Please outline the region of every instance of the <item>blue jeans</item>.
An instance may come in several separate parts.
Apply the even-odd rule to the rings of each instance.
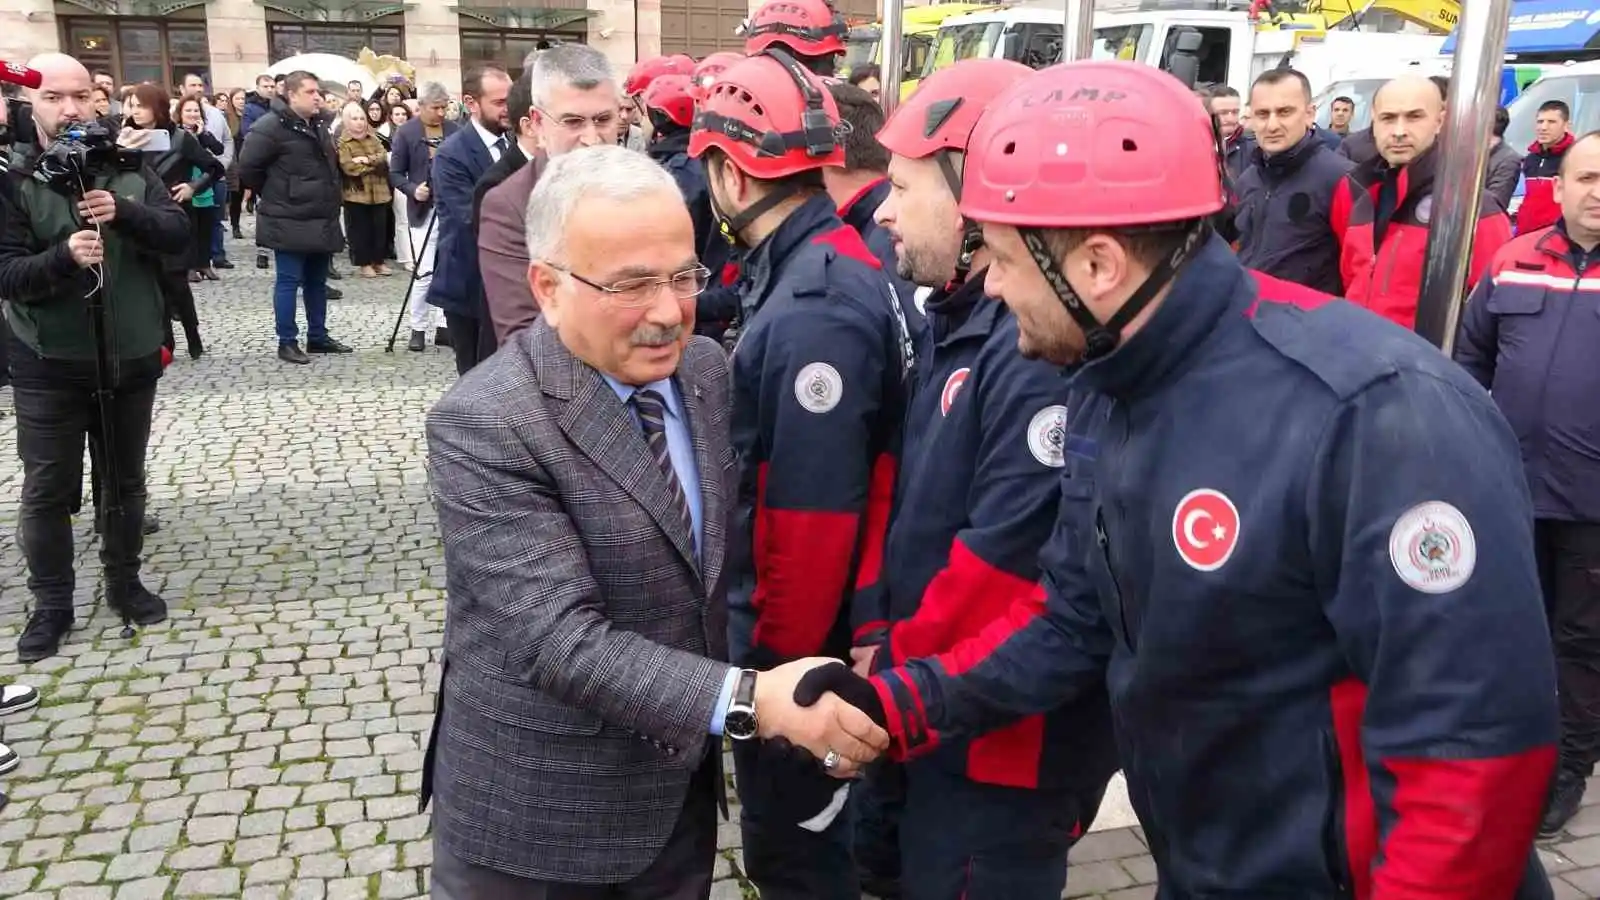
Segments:
[[[227,210],[228,188],[225,180],[219,180],[213,185],[214,199],[214,207],[218,212],[212,223],[212,233],[210,237],[210,254],[209,259],[213,261],[225,259],[226,255],[224,244],[225,230],[224,226]]]
[[[274,292],[274,308],[277,337],[280,345],[296,343],[298,336],[296,317],[296,293],[303,285],[307,324],[307,344],[324,343],[328,338],[325,321],[327,304],[327,278],[332,254],[315,254],[295,253],[281,250],[276,252],[277,264]]]

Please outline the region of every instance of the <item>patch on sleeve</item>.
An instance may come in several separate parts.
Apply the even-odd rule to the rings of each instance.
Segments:
[[[1465,516],[1453,505],[1438,500],[1415,505],[1403,513],[1392,528],[1389,541],[1389,554],[1396,573],[1405,584],[1421,592],[1432,594],[1448,593],[1464,585],[1473,573],[1476,560],[1476,546],[1473,531]]]
[[[970,374],[970,367],[961,367],[950,374],[946,380],[942,390],[940,398],[941,414],[947,417],[956,398]]]
[[[1052,405],[1042,409],[1033,416],[1027,428],[1027,441],[1030,452],[1043,465],[1055,468],[1063,467],[1065,463],[1065,452],[1067,407],[1063,405]]]
[[[796,378],[794,389],[796,398],[802,407],[811,413],[824,414],[835,408],[841,400],[843,387],[841,377],[836,369],[828,363],[814,362],[801,368]]]

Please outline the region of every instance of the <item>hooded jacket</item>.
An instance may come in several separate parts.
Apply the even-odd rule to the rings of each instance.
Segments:
[[[257,193],[257,245],[278,251],[313,254],[332,254],[344,249],[344,241],[340,221],[342,206],[341,176],[336,149],[322,117],[308,120],[297,115],[282,99],[273,101],[273,110],[255,123],[240,155],[239,176],[241,185]]]
[[[1561,209],[1554,196],[1554,181],[1559,174],[1562,158],[1576,140],[1569,131],[1548,148],[1536,141],[1531,145],[1522,161],[1522,173],[1525,180],[1523,201],[1517,213],[1516,230],[1519,234],[1528,233],[1554,225],[1561,218]]]

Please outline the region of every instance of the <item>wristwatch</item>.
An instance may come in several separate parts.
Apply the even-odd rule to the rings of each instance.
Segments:
[[[755,702],[755,692],[757,671],[745,669],[740,672],[730,704],[725,715],[723,731],[726,735],[735,740],[748,740],[757,736],[758,724]]]

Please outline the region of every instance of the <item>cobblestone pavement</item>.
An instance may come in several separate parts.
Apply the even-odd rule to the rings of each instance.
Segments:
[[[382,353],[406,279],[343,279],[346,299],[331,304],[330,331],[360,352],[292,367],[274,359],[269,273],[252,269],[249,247],[229,244],[239,267],[197,290],[208,355],[197,362],[180,357],[161,384],[150,457],[150,508],[165,524],[147,543],[146,584],[169,599],[172,620],[126,641],[98,601],[90,525],[79,522],[78,626],[59,657],[26,667],[15,663],[14,640],[26,599],[24,568],[13,537],[21,475],[14,451],[14,419],[0,419],[0,679],[32,683],[45,695],[41,709],[0,724],[0,737],[23,756],[22,766],[3,784],[13,801],[0,815],[0,897],[136,900],[169,897],[404,898],[426,894],[429,860],[428,820],[415,806],[424,741],[430,720],[442,623],[442,559],[426,494],[422,416],[454,374],[450,351]],[[1154,869],[1138,828],[1092,832],[1074,851],[1068,896],[1122,900],[1153,897]],[[1591,802],[1545,859],[1561,877],[1558,900],[1600,896],[1600,790],[1591,790]],[[715,898],[742,896],[736,824],[724,822]]]

